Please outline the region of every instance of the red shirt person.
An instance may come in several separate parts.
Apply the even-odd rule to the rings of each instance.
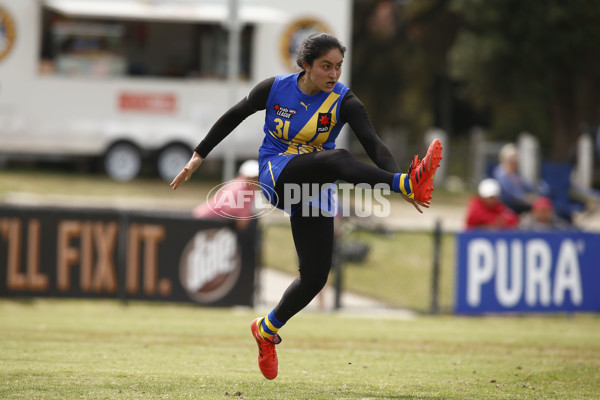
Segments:
[[[519,221],[517,214],[510,210],[499,198],[501,190],[499,183],[493,179],[483,179],[478,186],[478,196],[471,199],[467,209],[466,229],[473,229],[482,228],[493,229],[498,229],[517,228]]]

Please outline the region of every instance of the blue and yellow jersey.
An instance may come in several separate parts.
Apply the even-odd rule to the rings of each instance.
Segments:
[[[294,155],[334,148],[336,139],[343,125],[339,122],[339,109],[341,101],[348,90],[346,86],[338,82],[331,93],[321,92],[315,95],[308,95],[301,92],[297,84],[299,73],[294,74],[277,76],[271,90],[266,106],[266,110],[264,130],[266,137],[261,150],[269,154],[274,152]]]
[[[342,100],[350,88],[338,81],[331,93],[321,92],[314,95],[307,95],[300,91],[297,84],[300,73],[285,75],[280,75],[276,77],[267,100],[264,129],[265,137],[259,151],[260,175],[260,180],[263,184],[273,188],[281,171],[290,159],[296,155],[335,148],[335,142],[344,123],[339,120],[339,113]]]

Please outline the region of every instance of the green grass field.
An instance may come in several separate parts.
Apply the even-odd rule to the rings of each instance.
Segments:
[[[405,231],[382,235],[378,233],[358,231],[345,236],[347,240],[358,240],[369,246],[369,254],[364,262],[345,262],[343,272],[343,289],[377,300],[394,307],[406,308],[420,312],[429,312],[431,304],[432,265],[433,238],[431,233]],[[298,263],[289,225],[264,225],[265,236],[263,252],[264,265],[292,274],[297,274]],[[444,313],[453,310],[455,245],[454,234],[444,234],[443,238],[440,265],[439,307]],[[333,284],[334,279],[330,278],[329,285]],[[403,253],[403,258],[397,255]]]
[[[282,331],[283,343],[278,346],[280,365],[279,377],[273,381],[264,380],[256,364],[256,346],[249,332],[249,324],[256,314],[248,309],[208,309],[185,305],[134,303],[123,305],[113,301],[53,300],[14,301],[0,300],[0,399],[537,399],[598,399],[600,395],[600,319],[597,315],[506,317],[418,317],[411,320],[303,312],[291,320]]]
[[[66,202],[63,206],[68,207],[72,204],[94,207],[100,205],[108,206],[107,199],[114,198],[122,199],[124,204],[133,209],[138,209],[141,203],[151,200],[154,204],[154,209],[163,209],[169,206],[174,209],[181,208],[180,203],[189,210],[195,205],[202,203],[206,198],[209,190],[220,181],[210,180],[199,173],[197,178],[182,186],[175,192],[169,187],[169,183],[155,177],[141,177],[129,182],[117,182],[102,174],[87,174],[61,171],[50,167],[23,169],[18,168],[6,169],[0,169],[0,202],[10,198],[15,195],[41,196],[41,202],[52,201],[52,196],[58,196]]]
[[[430,399],[556,399],[583,400],[600,398],[600,315],[566,315],[486,317],[418,316],[410,320],[356,315],[304,312],[293,318],[281,332],[284,340],[278,348],[281,374],[274,382],[263,379],[256,364],[256,347],[249,333],[249,323],[257,314],[249,309],[210,309],[176,304],[78,300],[0,300],[0,399]],[[424,234],[380,236],[361,232],[352,237],[367,242],[372,249],[367,263],[346,265],[345,288],[397,305],[427,312],[429,303],[431,240]],[[136,207],[139,200],[151,198],[158,204],[184,209],[202,201],[214,183],[200,179],[182,187],[175,195],[164,181],[146,177],[127,184],[110,181],[105,176],[16,169],[0,173],[0,200],[16,193],[71,196],[87,199],[118,197],[129,199],[126,203]],[[290,247],[265,247],[265,265],[294,273],[297,263],[291,240],[280,240],[290,232],[287,226],[269,226],[265,233],[268,244],[286,242]],[[453,236],[445,235],[443,247],[440,302],[444,312],[452,308],[453,278]],[[392,265],[387,261],[400,251],[410,255],[402,265]],[[448,196],[442,200],[461,202],[465,198]]]

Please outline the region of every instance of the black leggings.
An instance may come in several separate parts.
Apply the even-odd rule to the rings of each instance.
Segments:
[[[299,275],[285,291],[280,301],[273,311],[279,321],[284,323],[310,303],[313,298],[320,292],[325,285],[331,268],[334,242],[334,218],[317,212],[305,216],[302,212],[298,211],[290,219],[292,233],[299,261]],[[331,183],[340,180],[355,184],[366,183],[373,186],[379,183],[385,183],[391,187],[394,174],[362,162],[353,157],[348,151],[341,149],[304,154],[297,156],[290,160],[279,176],[275,188],[275,192],[280,199],[284,198],[284,188],[286,183],[301,184],[320,184]]]
[[[365,183],[372,186],[383,183],[388,184],[391,189],[395,173],[390,172],[360,161],[350,154],[347,150],[340,149],[315,152],[299,155],[290,160],[281,173],[276,183],[275,190],[280,199],[282,196],[285,183],[303,184],[301,183],[315,183],[319,184],[332,183],[341,180],[354,184]]]
[[[326,284],[332,261],[334,233],[334,218],[316,213],[312,216],[302,216],[302,212],[298,212],[290,218],[293,238],[299,261],[299,275],[287,288],[278,304],[274,309],[275,315],[279,321],[284,323],[310,303]]]

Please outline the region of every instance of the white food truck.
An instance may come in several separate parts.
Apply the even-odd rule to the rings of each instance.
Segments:
[[[252,0],[0,0],[0,157],[102,159],[107,174],[117,180],[126,181],[138,176],[143,162],[154,162],[159,175],[168,181],[184,166],[193,149],[225,110],[240,99],[258,82],[270,76],[293,71],[293,54],[302,38],[314,31],[328,31],[339,37],[346,45],[350,45],[352,0],[258,1]],[[262,130],[263,114],[257,113],[249,118],[212,153],[211,157],[241,159],[255,157],[263,136]],[[230,69],[229,54],[235,55],[236,63]],[[239,7],[231,14],[230,5],[238,3]],[[229,32],[234,32],[236,40],[230,41]],[[345,68],[345,77],[349,79],[348,64]]]

